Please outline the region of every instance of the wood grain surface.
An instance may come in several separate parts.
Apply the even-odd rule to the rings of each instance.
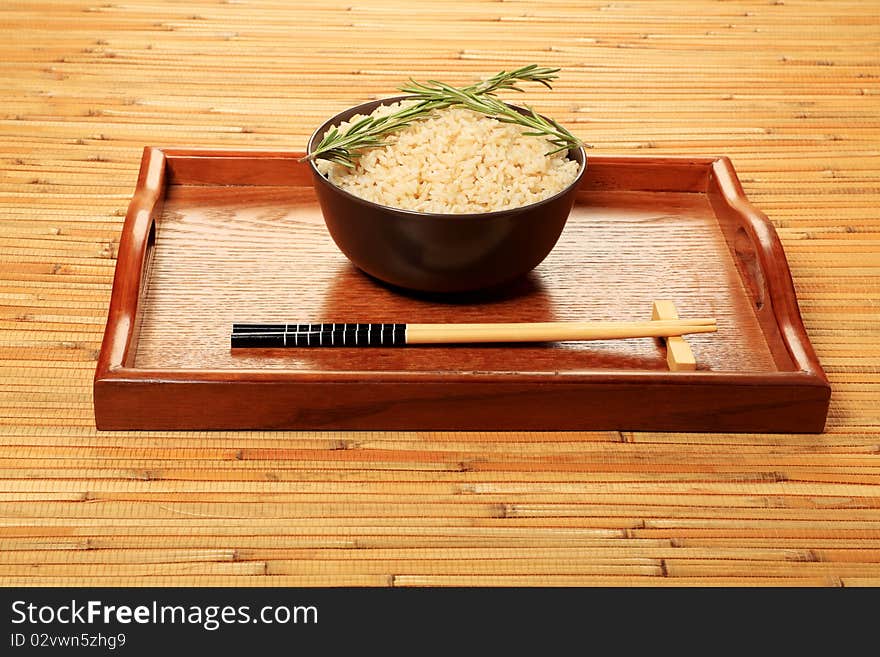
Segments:
[[[849,1],[645,2],[423,2],[414,7],[396,2],[93,2],[20,1],[0,8],[3,97],[0,126],[0,585],[465,585],[474,584],[553,585],[880,585],[880,329],[880,239],[878,157],[880,36],[874,3]],[[381,432],[121,433],[94,430],[91,383],[106,316],[121,227],[145,145],[299,150],[322,119],[361,100],[388,95],[410,75],[468,82],[499,69],[534,62],[565,69],[554,91],[530,90],[522,99],[563,122],[603,154],[730,155],[749,198],[771,218],[785,247],[807,330],[833,386],[827,433],[816,435],[630,433]]]
[[[451,297],[402,293],[361,274],[332,243],[309,180],[307,186],[171,186],[166,196],[141,307],[140,332],[132,365],[139,368],[210,369],[282,368],[299,371],[410,371],[573,372],[591,369],[666,369],[664,347],[656,340],[458,348],[431,347],[403,350],[321,350],[265,353],[229,350],[229,329],[235,321],[271,322],[276,321],[480,322],[626,320],[649,319],[653,299],[673,298],[688,317],[715,317],[722,328],[717,334],[690,336],[704,371],[769,372],[777,369],[706,195],[694,193],[583,192],[554,251],[529,277],[499,291]]]

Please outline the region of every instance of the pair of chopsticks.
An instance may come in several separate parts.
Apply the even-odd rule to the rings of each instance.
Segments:
[[[339,323],[304,324],[300,323],[274,324],[234,324],[231,339],[231,348],[351,347],[392,347],[423,344],[460,344],[577,341],[679,336],[687,334],[716,332],[717,328],[715,318],[694,318],[669,320],[521,323],[431,324]]]

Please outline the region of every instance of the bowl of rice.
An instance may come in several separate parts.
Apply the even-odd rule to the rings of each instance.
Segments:
[[[316,192],[329,233],[342,252],[362,271],[391,285],[416,291],[450,293],[492,288],[524,275],[540,264],[553,249],[564,228],[587,164],[583,146],[547,156],[549,142],[541,137],[523,134],[523,128],[461,107],[448,107],[387,136],[381,145],[362,152],[353,168],[325,160],[309,160]],[[342,131],[361,118],[392,112],[406,106],[406,95],[367,102],[337,114],[318,128],[309,140],[309,153],[334,126]],[[522,114],[524,109],[509,105]]]

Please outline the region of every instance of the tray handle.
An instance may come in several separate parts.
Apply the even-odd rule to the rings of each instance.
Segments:
[[[708,183],[708,194],[730,250],[753,302],[753,309],[767,336],[768,344],[777,366],[781,371],[803,371],[815,376],[817,384],[827,387],[828,381],[808,338],[802,320],[790,271],[783,248],[775,229],[767,216],[749,202],[729,158],[721,156],[713,163]]]
[[[159,148],[146,147],[143,154],[136,190],[128,209],[123,226],[114,278],[113,289],[120,292],[112,296],[104,337],[95,375],[96,381],[108,372],[125,366],[130,360],[129,352],[136,332],[137,310],[149,264],[147,256],[155,239],[155,221],[163,206],[166,171],[166,157]]]

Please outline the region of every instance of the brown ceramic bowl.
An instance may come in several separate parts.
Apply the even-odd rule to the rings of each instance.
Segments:
[[[383,206],[346,192],[332,183],[310,162],[317,195],[328,230],[340,250],[360,269],[378,279],[399,287],[426,292],[463,292],[493,287],[526,274],[542,262],[556,244],[572,208],[586,165],[585,150],[581,148],[569,152],[569,157],[581,164],[573,183],[557,194],[539,202],[509,210],[471,214],[448,214],[426,213]],[[312,150],[328,129],[356,114],[368,115],[379,105],[393,103],[406,97],[400,96],[365,103],[346,110],[332,117],[316,130],[309,140],[308,151]]]

